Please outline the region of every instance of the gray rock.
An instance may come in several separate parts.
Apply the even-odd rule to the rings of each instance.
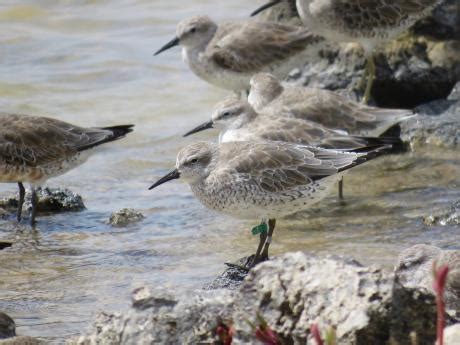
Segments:
[[[80,211],[86,209],[81,196],[67,189],[55,188],[37,188],[37,194],[39,199],[38,204],[39,212],[59,212]],[[0,207],[11,212],[15,211],[18,205],[18,195],[0,199]],[[23,212],[26,212],[31,209],[31,192],[27,190],[23,208]]]
[[[195,292],[195,296],[189,295],[178,298],[163,290],[152,292],[147,288],[137,289],[133,295],[133,307],[126,313],[102,314],[98,317],[92,334],[69,340],[67,344],[143,344],[216,343],[216,327],[220,324],[232,325],[234,331],[233,344],[247,344],[256,342],[253,331],[247,321],[255,322],[259,314],[286,344],[306,344],[311,323],[318,323],[323,330],[330,326],[336,327],[339,344],[387,344],[390,338],[402,344],[410,343],[410,333],[415,332],[429,343],[434,341],[436,316],[433,295],[422,290],[406,289],[402,284],[394,288],[392,275],[372,267],[364,267],[353,261],[336,258],[316,258],[300,253],[289,253],[259,265],[251,271],[239,289],[235,291],[222,290]],[[402,322],[401,315],[412,316]]]
[[[230,266],[225,269],[223,273],[218,276],[210,283],[204,286],[203,290],[208,290],[225,289],[234,290],[240,287],[242,283],[248,272],[248,271],[238,267],[234,266]],[[244,267],[244,266],[249,263],[253,256],[250,256],[239,259],[236,264]]]
[[[141,212],[133,209],[128,208],[124,208],[120,210],[111,214],[109,221],[109,224],[116,227],[123,227],[140,221],[144,219],[145,217]]]
[[[372,91],[373,104],[383,107],[410,108],[438,99],[445,99],[460,78],[460,41],[432,41],[424,37],[416,37],[407,35],[397,40],[389,43],[375,54],[376,70],[376,77]],[[313,59],[307,62],[299,78],[297,74],[287,80],[300,85],[330,89],[349,96],[354,99],[360,98],[362,94],[360,83],[364,73],[365,59],[362,49],[354,44],[346,44],[341,46],[329,47],[324,47],[320,52],[317,59]]]
[[[460,100],[438,100],[419,106],[415,110],[419,115],[400,124],[401,130],[401,137],[404,141],[409,143],[413,148],[428,144],[437,146],[454,148],[460,146]]]
[[[456,324],[445,328],[444,333],[444,344],[447,345],[456,345],[460,344],[460,324]]]
[[[451,93],[448,98],[450,100],[460,100],[460,80],[454,87]]]
[[[108,344],[187,344],[212,343],[216,340],[215,329],[221,320],[226,320],[231,314],[233,298],[229,292],[222,290],[217,292],[202,294],[192,298],[186,297],[179,301],[167,292],[160,290],[152,292],[147,288],[141,288],[134,291],[133,308],[126,313],[122,314],[118,313],[110,314],[103,313],[98,316],[95,325],[95,332],[89,336],[84,336],[68,340],[66,344],[79,345]]]
[[[0,241],[0,250],[4,250],[3,249],[11,247],[13,244],[13,242],[5,241]]]
[[[15,323],[13,319],[6,314],[2,312],[0,312],[0,339],[3,339],[13,337],[16,335],[15,330]]]
[[[411,28],[411,31],[419,35],[425,35],[437,39],[458,39],[460,36],[460,6],[458,0],[444,0],[441,5],[435,8],[430,16],[419,21]]]
[[[240,292],[241,298],[235,299],[237,318],[241,322],[235,324],[238,336],[250,342],[251,330],[243,320],[255,321],[257,314],[261,314],[274,331],[278,333],[285,342],[293,344],[302,344],[306,342],[311,324],[315,322],[322,326],[329,325],[336,327],[339,344],[364,343],[371,343],[370,340],[380,339],[382,344],[388,340],[389,333],[388,322],[388,313],[391,303],[391,277],[377,268],[366,268],[354,263],[346,263],[341,260],[329,259],[318,259],[299,253],[290,253],[255,267],[249,274],[242,286]]]
[[[449,209],[442,213],[427,216],[423,218],[424,223],[429,226],[438,225],[443,225],[441,226],[450,225],[460,225],[460,200],[457,200]]]
[[[422,244],[418,244],[411,247],[400,253],[395,269],[395,275],[397,280],[407,289],[426,289],[433,295],[433,265],[435,261],[438,267],[442,265],[449,265],[449,270],[445,294],[446,306],[451,316],[456,317],[460,317],[460,250],[443,250],[434,246]]]

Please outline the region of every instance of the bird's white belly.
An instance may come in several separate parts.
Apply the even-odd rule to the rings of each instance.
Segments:
[[[274,218],[283,217],[297,212],[306,210],[312,205],[320,201],[330,194],[331,190],[335,187],[336,183],[340,178],[342,174],[338,174],[325,178],[298,189],[293,192],[289,191],[278,193],[259,195],[256,193],[239,193],[237,187],[235,192],[226,190],[225,195],[201,193],[195,189],[194,193],[199,200],[207,207],[239,219],[249,219]]]

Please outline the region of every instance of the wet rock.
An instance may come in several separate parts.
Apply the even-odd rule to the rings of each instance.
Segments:
[[[0,250],[4,250],[3,249],[11,247],[13,244],[12,242],[0,241]]]
[[[456,100],[437,100],[418,107],[415,110],[419,115],[400,124],[401,130],[401,137],[404,141],[409,143],[413,148],[428,144],[444,147],[454,148],[460,146],[460,101]]]
[[[412,32],[419,35],[425,35],[437,39],[458,39],[460,36],[460,7],[457,0],[444,0],[442,4],[434,9],[431,15],[417,22],[411,29]]]
[[[116,227],[123,227],[128,225],[134,223],[138,222],[144,219],[145,217],[141,212],[133,209],[128,208],[124,208],[120,210],[111,214],[109,221],[109,224]]]
[[[218,276],[210,283],[204,286],[203,290],[208,290],[225,289],[234,290],[240,287],[242,283],[248,272],[248,271],[236,266],[230,265],[225,269],[223,273]],[[252,256],[244,257],[238,260],[235,264],[243,267],[252,260]]]
[[[80,211],[86,209],[81,196],[67,189],[55,188],[37,188],[37,194],[39,199],[38,204],[39,212],[57,212]],[[18,204],[18,195],[0,199],[0,207],[11,212],[16,211]],[[31,192],[27,190],[23,208],[23,212],[28,212],[31,208]]]
[[[443,250],[434,246],[422,244],[418,244],[407,249],[400,253],[397,264],[395,266],[395,277],[398,282],[408,289],[425,289],[434,295],[433,288],[433,265],[435,262],[438,267],[442,265],[449,265],[449,270],[445,293],[446,307],[450,310],[449,314],[454,317],[460,317],[460,250]]]
[[[456,324],[445,328],[444,333],[444,344],[447,345],[456,345],[460,344],[460,324]]]
[[[13,319],[6,314],[2,312],[0,312],[0,339],[3,339],[13,337],[16,335],[15,330],[15,323]]]
[[[102,314],[98,317],[92,334],[70,340],[67,344],[73,344],[170,343],[212,343],[216,341],[216,327],[220,324],[231,326],[235,332],[233,338],[235,343],[255,343],[254,333],[247,321],[255,322],[260,315],[286,344],[306,344],[311,323],[317,323],[323,330],[331,326],[336,328],[339,344],[387,344],[390,339],[402,344],[410,343],[410,333],[415,332],[429,343],[434,343],[436,312],[433,295],[418,289],[407,289],[402,285],[393,287],[393,276],[375,267],[363,267],[354,261],[337,258],[316,258],[300,253],[289,253],[259,265],[250,272],[239,289],[234,291],[222,290],[195,292],[195,296],[189,295],[179,298],[164,290],[152,291],[145,287],[135,290],[133,297],[133,307],[125,313]],[[412,318],[402,320],[401,315]]]
[[[430,215],[423,218],[424,223],[429,226],[438,225],[444,226],[447,225],[460,225],[460,200],[457,200],[450,208],[450,209],[445,212],[438,214],[434,215]]]

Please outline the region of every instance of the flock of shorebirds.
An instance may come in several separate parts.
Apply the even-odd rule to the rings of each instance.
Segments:
[[[157,51],[155,55],[175,46],[181,45],[183,60],[198,77],[218,87],[235,92],[235,96],[217,104],[209,120],[184,135],[189,135],[214,127],[220,128],[219,142],[196,142],[179,151],[175,169],[151,185],[151,189],[171,180],[180,178],[188,183],[196,197],[207,207],[243,219],[261,219],[261,223],[252,229],[253,234],[259,234],[260,241],[256,252],[243,268],[248,269],[268,258],[268,251],[277,218],[303,210],[324,198],[337,183],[342,198],[342,177],[347,170],[387,152],[401,140],[384,135],[389,128],[415,115],[410,110],[378,108],[366,105],[370,95],[375,72],[372,56],[375,47],[395,37],[431,11],[437,0],[274,0],[256,10],[255,14],[276,6],[296,11],[304,25],[283,24],[254,18],[217,24],[207,16],[196,16],[179,22],[175,38]],[[34,225],[37,212],[36,188],[52,177],[62,174],[83,163],[97,146],[123,137],[132,130],[133,124],[100,128],[84,128],[50,118],[2,113],[0,117],[0,182],[17,183],[19,188],[18,222],[20,221],[25,192],[24,183],[29,183],[32,191],[32,207],[30,222]],[[357,42],[361,44],[368,58],[366,85],[362,102],[358,103],[332,91],[283,85],[280,81],[295,67],[300,67],[310,57],[315,56],[322,41],[337,42]]]

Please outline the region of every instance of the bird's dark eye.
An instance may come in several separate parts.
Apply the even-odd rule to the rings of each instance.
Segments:
[[[191,158],[190,163],[197,163],[198,161],[198,159],[196,158],[192,159]]]
[[[230,112],[226,111],[228,112],[225,112],[221,115],[225,117],[227,116],[230,116]]]
[[[195,33],[196,32],[196,28],[192,28],[190,31],[191,33]]]

